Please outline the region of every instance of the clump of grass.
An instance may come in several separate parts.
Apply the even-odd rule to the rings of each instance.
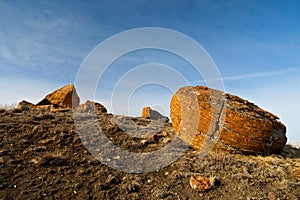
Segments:
[[[17,103],[14,103],[10,104],[0,104],[0,109],[11,110],[17,108]]]
[[[20,108],[16,103],[11,103],[13,104],[0,104],[0,113],[3,113],[7,111],[10,111],[14,113],[21,113],[23,111],[29,111],[32,109],[28,106],[26,105],[22,105]]]

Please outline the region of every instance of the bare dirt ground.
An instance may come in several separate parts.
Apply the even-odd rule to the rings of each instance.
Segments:
[[[213,199],[300,199],[300,150],[287,145],[280,155],[260,156],[249,156],[225,153],[211,153],[207,156],[200,158],[198,152],[189,148],[176,161],[161,169],[146,173],[132,173],[124,172],[108,167],[95,158],[86,148],[74,125],[72,112],[61,112],[53,113],[46,111],[25,111],[15,109],[7,111],[0,110],[0,199],[67,199]],[[122,131],[117,125],[112,122],[113,114],[99,113],[97,119],[107,137],[116,145],[125,150],[133,152],[151,152],[162,148],[174,139],[174,133],[170,124],[166,123],[161,131],[154,135],[150,136],[146,134],[143,138],[132,137]],[[190,175],[198,175],[216,178],[215,185],[209,190],[205,192],[200,192],[191,188],[189,184]],[[149,125],[149,120],[138,118],[133,118],[134,123],[143,126]],[[93,118],[82,115],[82,119],[87,124],[92,123]],[[89,137],[91,145],[97,139],[97,134]],[[120,157],[116,155],[112,158],[118,164]],[[131,160],[125,160],[123,164],[130,165]],[[118,119],[126,120],[130,118],[118,116]],[[177,148],[182,148],[180,141]],[[85,142],[89,141],[85,138]]]

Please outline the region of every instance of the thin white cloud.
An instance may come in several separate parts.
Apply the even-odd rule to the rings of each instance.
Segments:
[[[261,78],[279,76],[291,74],[298,73],[300,72],[300,67],[289,67],[291,68],[286,68],[277,70],[273,70],[262,72],[253,73],[249,74],[243,74],[231,76],[227,76],[221,77],[222,82],[223,81],[235,81],[249,79]],[[204,83],[204,81],[219,81],[220,79],[211,79],[207,80],[201,79],[203,80],[192,81],[193,84],[197,84]]]
[[[299,72],[300,71],[300,67],[291,67],[293,68],[288,68],[276,70],[269,71],[263,72],[254,73],[250,74],[245,74],[233,76],[228,76],[221,78],[225,81],[234,80],[251,79],[254,78],[258,78],[269,77],[282,75],[291,74],[295,72]]]
[[[298,115],[300,111],[300,107],[298,103],[300,100],[299,89],[300,83],[299,79],[300,71],[300,67],[291,67],[277,70],[273,70],[249,74],[244,74],[233,76],[226,76],[221,79],[225,82],[226,90],[230,93],[235,94],[253,102],[259,106],[279,116],[281,121],[287,126],[287,132],[288,142],[293,144],[300,140],[299,134],[300,130],[298,124]],[[200,84],[204,84],[204,79],[193,83]],[[215,81],[218,79],[210,80],[211,81]],[[256,79],[262,79],[260,80],[254,80]]]
[[[32,7],[25,5],[20,11],[18,6],[7,5],[4,3],[5,8],[0,16],[3,22],[0,32],[0,60],[7,65],[0,65],[0,71],[6,71],[7,73],[30,74],[37,77],[38,76],[44,79],[54,79],[65,82],[66,78],[73,81],[77,69],[88,50],[85,46],[85,43],[78,40],[80,30],[74,34],[74,30],[81,28],[77,21],[71,19],[68,12],[61,13],[56,10],[52,10],[42,6]]]

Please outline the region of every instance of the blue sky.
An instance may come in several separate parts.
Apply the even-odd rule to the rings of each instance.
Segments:
[[[216,64],[223,78],[226,91],[238,95],[255,103],[279,116],[283,122],[287,125],[289,141],[300,141],[300,129],[298,125],[298,119],[300,96],[300,55],[300,1],[207,1],[84,1],[10,1],[0,0],[0,105],[15,103],[24,99],[36,103],[48,93],[68,83],[74,82],[81,64],[85,58],[99,43],[113,35],[126,30],[141,27],[160,27],[172,29],[186,34],[202,45],[210,55]],[[110,99],[114,81],[119,79],[126,70],[141,64],[149,62],[156,62],[173,66],[186,75],[193,84],[205,84],[200,80],[196,80],[187,63],[166,53],[157,51],[143,51],[129,54],[114,63],[116,67],[111,69],[103,79],[105,87],[95,93],[96,98],[111,110]],[[129,101],[129,114],[139,115],[142,105],[152,105],[168,116],[168,104],[172,93],[168,89],[156,85],[152,87],[148,85],[138,90]],[[118,107],[124,106],[121,98]],[[118,112],[118,108],[114,108],[114,112]]]

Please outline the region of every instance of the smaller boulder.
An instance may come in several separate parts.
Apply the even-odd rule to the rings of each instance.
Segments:
[[[70,108],[79,106],[80,99],[73,84],[69,84],[49,94],[41,101],[37,104],[35,105],[38,107],[49,106],[53,106],[53,108],[58,109],[72,109]]]
[[[35,106],[34,104],[24,100],[18,103],[18,109],[25,110],[30,110],[36,107]]]
[[[94,101],[87,100],[85,103],[85,104],[80,105],[83,110],[87,112],[90,111],[95,111],[97,113],[106,113],[107,111],[107,109],[101,104],[97,102],[92,102]]]
[[[148,105],[146,108],[145,106],[142,110],[142,116],[143,118],[156,120],[161,119],[166,119],[168,118],[162,115],[157,111],[156,110],[152,110]]]

